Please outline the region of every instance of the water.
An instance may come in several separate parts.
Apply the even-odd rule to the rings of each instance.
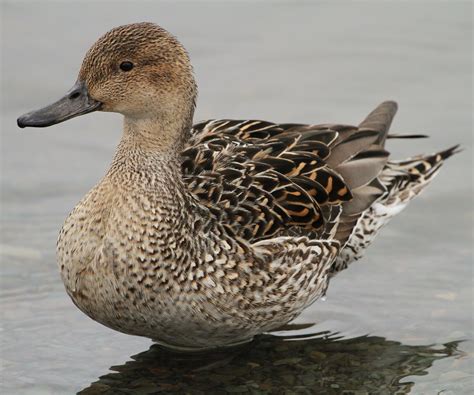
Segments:
[[[472,394],[473,335],[472,298],[472,4],[467,2],[423,3],[322,3],[293,5],[281,3],[130,3],[8,2],[2,2],[2,104],[1,175],[2,179],[1,318],[2,394],[69,394],[83,390],[83,394],[118,394],[167,392],[214,393],[284,393],[366,393]],[[99,35],[116,25],[143,20],[154,20],[176,34],[190,51],[200,88],[196,120],[217,117],[243,118],[250,117],[280,121],[357,123],[382,99],[397,99],[401,108],[392,130],[399,132],[425,132],[431,135],[429,140],[390,143],[390,150],[398,157],[437,150],[460,142],[466,150],[450,160],[427,192],[387,226],[364,259],[332,280],[327,301],[313,304],[295,323],[312,325],[276,334],[283,337],[264,337],[246,348],[203,356],[171,356],[147,340],[116,333],[90,320],[76,309],[65,293],[57,271],[54,254],[56,235],[67,213],[104,173],[120,136],[121,118],[112,114],[94,114],[43,130],[17,130],[15,120],[19,114],[53,101],[72,86],[84,53]]]

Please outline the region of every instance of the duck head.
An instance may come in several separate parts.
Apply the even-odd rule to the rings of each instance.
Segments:
[[[45,127],[59,123],[74,117],[98,110],[122,113],[128,120],[141,119],[154,119],[165,123],[174,120],[181,120],[181,125],[175,127],[183,128],[191,126],[197,91],[188,55],[178,40],[161,27],[151,23],[136,23],[115,28],[104,35],[90,48],[83,61],[76,83],[61,99],[41,109],[30,112],[18,118],[18,127]]]

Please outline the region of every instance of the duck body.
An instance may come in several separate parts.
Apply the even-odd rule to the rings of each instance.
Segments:
[[[228,345],[250,340],[257,334],[283,325],[291,320],[307,305],[309,300],[318,297],[325,289],[327,276],[326,271],[331,259],[322,259],[325,265],[315,268],[320,262],[315,253],[334,256],[337,247],[335,242],[312,242],[306,238],[287,238],[273,239],[267,251],[266,245],[252,246],[244,239],[238,239],[189,193],[179,172],[179,162],[170,167],[174,160],[153,155],[148,159],[143,152],[136,157],[154,164],[143,169],[139,163],[129,163],[130,154],[114,161],[110,170],[104,178],[76,207],[67,219],[60,233],[57,249],[59,266],[67,292],[78,307],[96,321],[121,332],[149,337],[174,348],[195,349]],[[275,250],[279,250],[281,257],[275,259]],[[304,259],[296,255],[303,253],[307,255]],[[285,243],[283,248],[279,247],[278,242]]]
[[[163,29],[149,22],[118,27],[105,35],[87,52],[74,88],[55,104],[19,117],[18,126],[47,126],[95,110],[119,112],[124,115],[123,136],[107,174],[77,205],[67,219],[60,233],[57,246],[58,264],[67,293],[81,310],[96,321],[121,332],[147,337],[173,348],[193,350],[232,345],[251,340],[255,335],[278,328],[292,320],[306,307],[325,294],[331,277],[361,256],[381,228],[427,186],[447,158],[457,151],[456,147],[430,155],[423,155],[403,161],[390,161],[385,146],[387,134],[398,105],[391,101],[382,103],[358,126],[335,124],[312,125],[271,123],[263,121],[211,120],[192,126],[196,88],[187,54],[177,40]]]

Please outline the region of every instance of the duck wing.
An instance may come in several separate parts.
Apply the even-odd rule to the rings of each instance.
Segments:
[[[385,190],[377,178],[386,163],[388,154],[379,143],[386,138],[386,133],[369,127],[334,124],[311,125],[299,124],[279,124],[256,120],[210,120],[194,125],[189,142],[182,154],[182,165],[183,177],[190,191],[210,212],[214,217],[238,236],[252,242],[286,234],[310,235],[321,238],[334,238],[337,234],[340,218],[353,219],[371,205]],[[338,240],[343,241],[348,229],[343,229]]]

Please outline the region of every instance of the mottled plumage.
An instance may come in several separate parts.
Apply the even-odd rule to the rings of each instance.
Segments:
[[[122,332],[149,337],[172,347],[194,349],[228,345],[250,340],[254,335],[283,326],[326,292],[330,278],[360,256],[382,226],[428,184],[446,159],[456,152],[456,148],[399,162],[389,160],[386,144],[387,134],[398,105],[390,101],[382,103],[358,126],[331,124],[316,125],[282,124],[253,120],[211,120],[191,126],[197,90],[188,56],[177,40],[161,28],[147,22],[119,27],[106,34],[87,53],[74,90],[56,104],[20,117],[19,126],[46,126],[97,109],[122,113],[125,117],[123,136],[107,175],[80,202],[66,220],[58,241],[58,261],[67,292],[78,307],[93,319]],[[134,65],[123,69],[122,62]]]

